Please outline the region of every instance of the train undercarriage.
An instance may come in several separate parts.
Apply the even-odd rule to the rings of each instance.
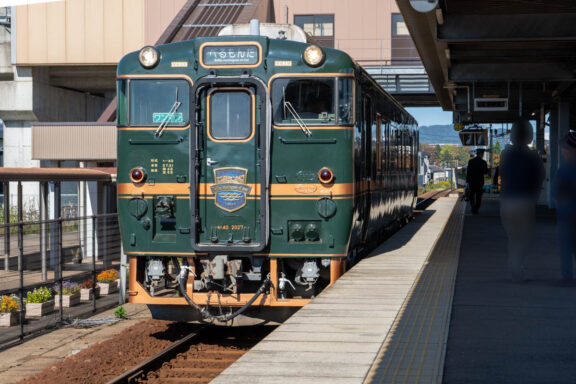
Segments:
[[[214,254],[191,258],[130,256],[130,269],[137,272],[130,274],[129,292],[130,302],[149,304],[153,317],[171,320],[186,321],[204,321],[220,323],[249,324],[265,321],[279,322],[307,303],[324,289],[335,281],[345,272],[345,258],[270,258],[263,256]]]

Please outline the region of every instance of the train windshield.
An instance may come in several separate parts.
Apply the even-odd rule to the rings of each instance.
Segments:
[[[281,78],[274,81],[272,98],[274,115],[274,123],[278,125],[298,125],[298,120],[311,125],[325,125],[348,124],[352,114],[346,111],[352,104],[351,100],[352,96],[350,81],[342,83],[334,78]],[[336,92],[337,82],[340,89]]]
[[[184,126],[188,124],[189,120],[189,98],[190,88],[189,83],[185,80],[175,80],[169,79],[155,80],[149,79],[135,80],[131,79],[129,86],[129,123],[133,126],[157,126],[161,124],[168,126]]]
[[[239,140],[249,138],[252,132],[251,115],[251,95],[245,91],[233,90],[229,91],[226,90],[222,91],[216,91],[210,94],[209,99],[210,112],[209,127],[211,136],[215,139]]]

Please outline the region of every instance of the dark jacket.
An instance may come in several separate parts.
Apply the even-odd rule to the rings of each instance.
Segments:
[[[482,189],[484,182],[484,175],[488,173],[488,169],[487,164],[482,158],[478,156],[468,161],[468,163],[466,180],[471,190],[475,190]]]
[[[524,197],[537,198],[543,181],[545,176],[545,170],[542,161],[537,153],[525,146],[511,146],[502,152],[500,165],[501,193],[501,197]]]

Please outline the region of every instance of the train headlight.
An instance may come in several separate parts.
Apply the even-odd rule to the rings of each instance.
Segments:
[[[325,56],[323,50],[319,46],[315,45],[309,45],[305,50],[303,54],[303,58],[306,63],[310,66],[315,67],[321,65],[324,60]]]
[[[159,60],[159,56],[158,52],[155,47],[149,46],[145,46],[140,50],[139,55],[139,60],[142,66],[146,68],[151,68],[157,65]]]
[[[146,173],[143,168],[139,167],[135,167],[130,170],[129,175],[130,178],[133,183],[142,183],[146,178]]]
[[[334,178],[334,176],[332,170],[328,168],[324,167],[318,173],[318,177],[319,181],[323,184],[328,184],[332,182]]]

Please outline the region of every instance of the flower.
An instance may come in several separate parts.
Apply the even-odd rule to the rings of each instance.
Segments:
[[[103,270],[100,274],[97,275],[97,281],[103,283],[109,283],[114,281],[118,279],[118,271],[114,269]]]
[[[87,279],[89,280],[85,280],[81,285],[81,289],[91,289],[93,287],[93,283],[91,279]]]
[[[53,296],[52,293],[51,289],[47,287],[39,287],[41,288],[37,288],[30,292],[27,292],[26,302],[29,303],[43,303],[51,300]]]
[[[62,294],[65,295],[72,295],[80,291],[81,287],[80,288],[80,284],[69,281],[63,281],[62,286]],[[60,291],[60,287],[58,283],[55,283],[53,289],[58,295]]]
[[[8,296],[1,296],[0,299],[0,313],[11,313],[17,311],[19,308],[18,302],[14,297]]]

